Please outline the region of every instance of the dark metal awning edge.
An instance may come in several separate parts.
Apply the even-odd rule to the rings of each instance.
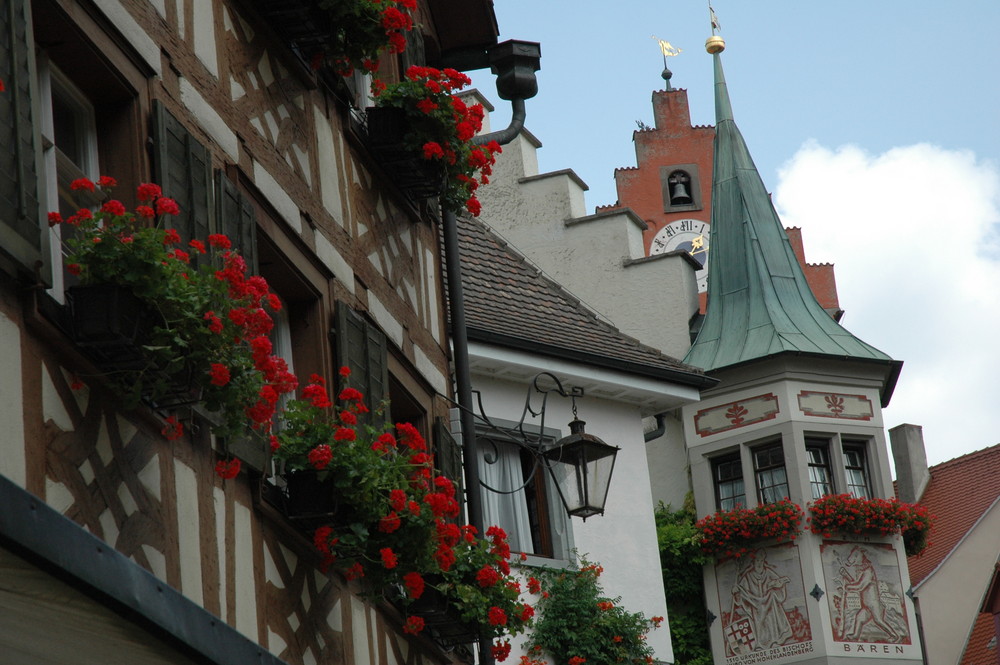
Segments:
[[[244,665],[248,663],[263,665],[288,665],[281,660],[119,552],[4,476],[0,475],[0,543],[10,546],[15,552],[55,574],[72,585],[127,616],[134,616],[138,624],[151,628],[205,661],[219,665]]]

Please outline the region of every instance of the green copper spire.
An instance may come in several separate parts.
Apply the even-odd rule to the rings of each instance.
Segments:
[[[716,122],[707,313],[698,336],[684,361],[709,371],[787,352],[884,362],[890,367],[882,400],[887,400],[886,389],[890,393],[900,366],[887,355],[857,338],[832,319],[814,297],[739,130],[735,124],[719,52],[714,52]]]

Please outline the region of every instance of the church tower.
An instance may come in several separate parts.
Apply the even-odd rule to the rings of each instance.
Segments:
[[[717,386],[703,392],[701,402],[683,408],[683,421],[698,515],[735,515],[741,510],[786,505],[785,498],[803,509],[820,497],[845,494],[871,500],[892,498],[893,490],[881,410],[889,401],[902,364],[859,339],[838,324],[816,299],[735,122],[721,63],[722,39],[714,35],[705,45],[714,58],[716,121],[712,173],[710,256],[707,280],[708,303],[703,325],[685,360],[721,380]],[[921,656],[914,605],[908,596],[909,578],[903,540],[899,534],[849,535],[833,531],[815,534],[809,530],[807,509],[798,535],[794,529],[717,556],[705,568],[706,600],[712,619],[710,630],[715,664],[772,663],[921,663]]]

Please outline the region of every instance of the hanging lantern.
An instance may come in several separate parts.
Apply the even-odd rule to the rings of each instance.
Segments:
[[[611,477],[619,447],[607,444],[599,438],[584,431],[585,422],[576,418],[569,425],[571,434],[556,442],[553,447],[543,453],[563,503],[569,515],[585,518],[596,515],[603,515]]]

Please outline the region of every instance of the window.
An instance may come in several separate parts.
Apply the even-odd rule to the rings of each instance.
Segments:
[[[532,451],[515,442],[525,440],[512,423],[499,423],[494,419],[494,424],[503,426],[499,429],[485,428],[477,431],[480,479],[488,488],[481,490],[485,525],[498,525],[507,532],[512,550],[548,558],[568,559],[572,549],[570,521],[551,477],[543,463],[536,463],[537,457]],[[536,450],[559,437],[559,431],[546,429],[544,433],[528,433],[528,446]]]
[[[387,346],[386,337],[378,327],[371,323],[362,315],[343,303],[338,303],[336,311],[336,327],[335,334],[338,366],[347,366],[351,371],[351,384],[363,393],[368,404],[374,405],[389,397]]]
[[[778,443],[752,451],[758,498],[761,503],[773,503],[789,496],[787,478],[784,461],[782,445]]]
[[[665,212],[671,212],[695,210],[701,209],[701,196],[697,164],[679,164],[681,165],[665,166],[660,168],[661,186]]]
[[[745,491],[743,477],[742,464],[739,453],[716,459],[713,463],[713,473],[716,492],[717,505],[720,510],[732,510],[745,504]]]
[[[7,89],[0,97],[0,165],[0,257],[4,268],[12,267],[22,274],[30,275],[39,261],[44,266],[50,266],[48,236],[42,224],[45,211],[44,189],[40,187],[39,177],[43,170],[38,120],[31,101],[37,97],[37,81],[35,77],[34,44],[29,19],[31,14],[28,0],[8,0],[0,14],[0,32],[4,37],[0,42],[0,79],[4,80]],[[51,275],[42,273],[43,280],[50,281]]]
[[[95,208],[101,203],[101,194],[71,190],[71,183],[78,178],[96,180],[99,175],[97,133],[94,108],[82,91],[42,55],[38,61],[39,88],[41,95],[41,124],[46,202],[48,210],[60,212],[65,220],[82,207]],[[75,227],[64,224],[52,228],[51,260],[53,266],[65,265],[64,257],[69,251],[66,241],[75,234]],[[66,288],[78,281],[63,268],[55,268],[53,272],[52,296],[61,301]]]
[[[805,441],[809,472],[809,478],[812,498],[815,499],[833,493],[833,486],[829,460],[828,442],[824,439],[807,437]]]
[[[871,493],[868,474],[865,444],[861,442],[845,442],[843,444],[843,451],[845,470],[847,478],[847,492],[857,498],[871,498]]]

